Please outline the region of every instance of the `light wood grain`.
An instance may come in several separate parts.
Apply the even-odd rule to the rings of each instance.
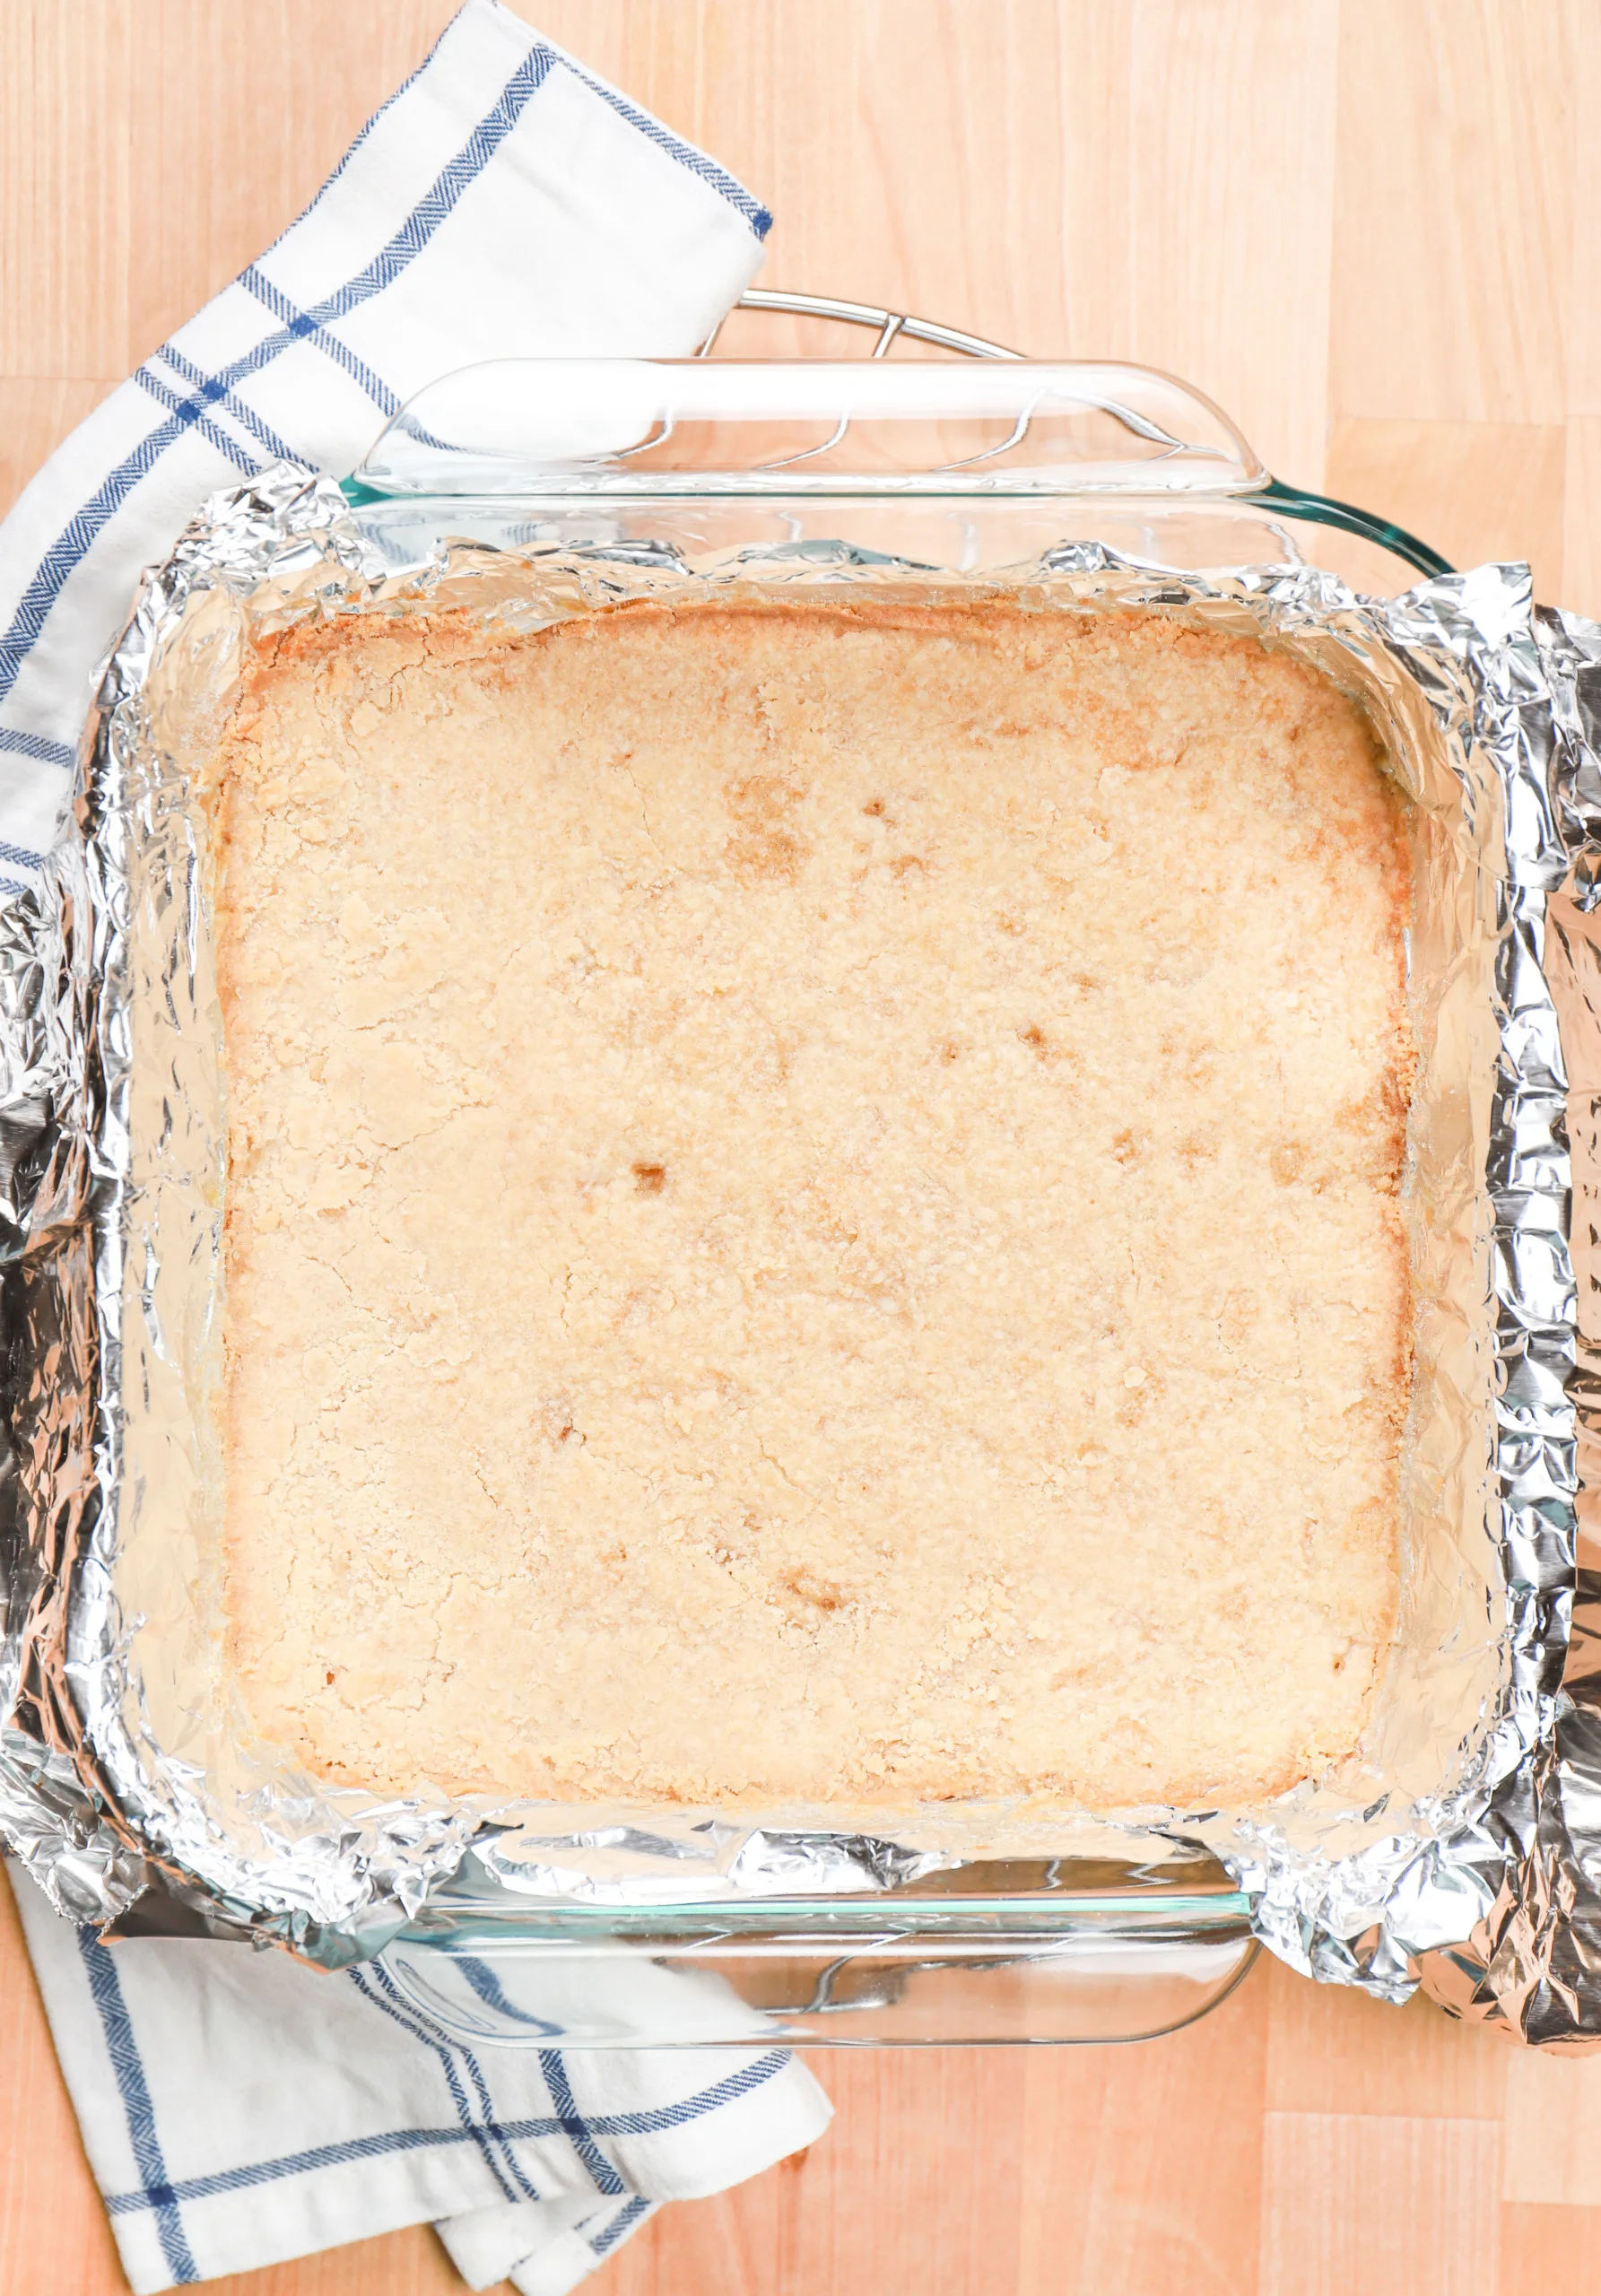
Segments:
[[[1507,2140],[1501,2196],[1508,2202],[1601,2205],[1601,2056],[1579,2058],[1513,2057],[1506,2074]]]
[[[1578,2292],[1592,2286],[1601,2247],[1601,2208],[1555,2206],[1523,2207],[1508,2205],[1501,2209],[1500,2274],[1496,2296],[1527,2296],[1530,2291]]]
[[[1327,0],[1197,9],[1187,0],[1136,0],[1138,4],[1065,12],[1075,35],[1063,58],[1061,131],[1069,154],[1063,236],[1070,296],[1066,350],[1078,356],[1105,355],[1105,349],[1184,375],[1228,409],[1275,472],[1306,485],[1320,486],[1327,408],[1328,247],[1334,215],[1337,10]],[[1258,315],[1249,331],[1238,324],[1242,309]]]
[[[1544,596],[1601,612],[1601,11],[1592,0],[513,0],[521,13],[735,170],[778,214],[764,281],[911,307],[1038,353],[1138,358],[1179,371],[1219,398],[1283,476],[1348,492],[1459,558],[1527,553]],[[1498,2296],[1592,2279],[1601,2250],[1601,2074],[1588,2065],[1526,2057],[1419,2005],[1397,2013],[1263,1964],[1223,2010],[1190,2032],[1131,2049],[820,2056],[839,2118],[812,2152],[727,2196],[665,2212],[608,2266],[596,2286],[626,2296],[1163,2296],[1174,2287],[1259,2296]],[[115,381],[283,229],[450,15],[450,0],[0,0],[0,502]],[[122,2286],[7,1902],[0,1913],[0,2290],[4,2296],[110,2296]],[[414,2231],[216,2284],[234,2296],[440,2296],[458,2284],[431,2233]],[[729,347],[821,348],[814,334],[745,330]]]
[[[1462,2027],[1447,2019],[1420,1996],[1402,2010],[1344,1990],[1309,1984],[1275,1963],[1266,1972],[1270,2005],[1265,2101],[1267,2111],[1287,2115],[1324,2113],[1350,2117],[1433,2117],[1499,2122],[1505,2109],[1505,2079],[1516,2054],[1488,2029]]]
[[[1353,2291],[1427,2290],[1431,2296],[1497,2296],[1501,2225],[1497,2187],[1501,2137],[1499,2123],[1439,2117],[1269,2113],[1263,2126],[1262,2246],[1258,2296],[1349,2296]]]
[[[1260,1967],[1244,1987],[1209,2019],[1157,2045],[1093,2050],[1051,2050],[1031,2055],[1022,2069],[1025,2121],[1023,2235],[1017,2285],[1019,2296],[1157,2296],[1177,2285],[1201,2292],[1253,2287],[1257,2258],[1263,2098],[1272,1992]]]
[[[464,2283],[431,2228],[416,2227],[258,2272],[226,2275],[204,2283],[212,2296],[463,2296]],[[100,2296],[99,2282],[83,2291],[83,2296]],[[516,2296],[508,2283],[502,2283],[503,2296]]]
[[[130,61],[138,0],[54,0],[49,7],[8,5],[0,11],[0,375],[60,378],[115,377],[127,371],[131,204],[128,161],[131,117]]]
[[[1328,448],[1326,491],[1364,508],[1379,508],[1387,517],[1425,539],[1457,567],[1493,560],[1527,559],[1533,566],[1537,596],[1565,599],[1563,564],[1568,507],[1568,427],[1559,424],[1400,421],[1345,416],[1333,422]]]
[[[1601,617],[1601,416],[1586,415],[1571,417],[1565,427],[1564,471],[1563,578],[1560,602],[1578,613]]]
[[[1550,0],[1524,4],[1474,0],[1341,0],[1340,116],[1331,327],[1331,388],[1336,412],[1345,415],[1449,422],[1556,423],[1564,419],[1575,136],[1571,96],[1576,47],[1594,37],[1594,11]]]
[[[816,287],[870,300],[894,300],[1038,355],[1125,356],[1180,372],[1228,407],[1277,470],[1311,486],[1321,480],[1325,422],[1337,16],[1333,0],[812,0],[744,9],[726,4],[593,6],[584,0],[519,7],[555,39],[584,53],[744,175],[778,214],[766,283]],[[1249,330],[1236,323],[1242,308],[1261,315]]]

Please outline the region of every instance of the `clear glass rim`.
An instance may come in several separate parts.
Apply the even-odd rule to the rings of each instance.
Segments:
[[[344,488],[353,505],[411,495],[557,500],[623,496],[646,500],[763,499],[787,491],[845,500],[898,495],[1039,499],[1132,493],[1231,500],[1353,535],[1431,578],[1453,570],[1443,555],[1396,523],[1343,500],[1275,479],[1227,415],[1200,390],[1162,370],[1119,361],[1040,361],[977,335],[889,308],[790,291],[749,289],[735,309],[805,317],[874,332],[867,358],[710,360],[721,322],[691,360],[569,360],[483,361],[434,379],[396,413]],[[486,385],[492,373],[526,376],[528,396],[563,387],[583,397],[598,377],[655,376],[663,401],[713,405],[723,418],[787,379],[822,404],[835,395],[838,434],[766,466],[625,471],[620,465],[640,450],[536,465],[523,450],[490,439],[487,453],[465,453],[439,436],[432,419],[442,400]],[[799,466],[838,448],[858,414],[936,399],[944,391],[957,404],[1009,407],[1020,435],[1030,428],[1030,400],[1045,395],[1105,415],[1152,452],[1095,465],[1084,461],[1031,471],[981,468],[1021,442],[1012,436],[953,466],[869,473],[807,472]],[[892,346],[913,340],[953,355],[939,361],[887,361]],[[665,435],[683,418],[666,407]]]

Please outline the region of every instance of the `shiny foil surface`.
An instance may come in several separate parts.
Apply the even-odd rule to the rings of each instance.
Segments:
[[[377,1950],[473,1848],[474,1869],[509,1895],[641,1905],[893,1889],[935,1869],[1004,1857],[1158,1861],[1210,1850],[1247,1892],[1257,1935],[1296,1967],[1401,1999],[1420,1981],[1453,2008],[1546,2043],[1601,2039],[1601,1667],[1562,1687],[1589,1470],[1591,1427],[1601,1431],[1601,1351],[1590,1357],[1588,1226],[1570,1215],[1569,1122],[1601,1130],[1601,631],[1532,607],[1527,568],[1487,567],[1374,600],[1303,564],[1182,573],[1082,540],[979,575],[825,539],[692,550],[631,530],[578,543],[536,520],[464,542],[460,505],[352,507],[333,483],[283,467],[210,504],[144,590],[106,674],[68,827],[38,887],[0,913],[0,1253],[4,1257],[9,1450],[0,1478],[5,1624],[0,1665],[0,1823],[34,1874],[80,1919],[115,1920],[153,1880],[213,1932],[283,1942],[330,1964]],[[692,602],[739,585],[778,595],[867,587],[901,600],[1009,594],[1029,611],[1154,610],[1286,646],[1363,700],[1416,807],[1411,974],[1418,1059],[1406,1191],[1416,1309],[1414,1389],[1403,1462],[1403,1573],[1397,1639],[1362,1746],[1338,1770],[1261,1807],[1089,1814],[1038,1802],[720,1811],[509,1804],[431,1789],[387,1800],[319,1783],[255,1734],[228,1677],[222,1607],[221,1231],[226,1179],[225,1071],[210,942],[208,826],[195,795],[257,636],[311,615],[464,609],[524,630],[645,594]]]

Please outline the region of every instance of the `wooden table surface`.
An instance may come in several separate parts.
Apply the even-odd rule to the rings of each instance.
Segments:
[[[1277,474],[1384,510],[1452,558],[1529,557],[1543,597],[1601,613],[1601,10],[1595,0],[514,0],[543,30],[728,164],[777,213],[764,282],[906,307],[1039,353],[1127,357],[1178,371],[1231,412]],[[593,2284],[619,2296],[1149,2296],[1173,2287],[1274,2296],[1488,2296],[1592,2276],[1601,2257],[1601,2062],[1535,2058],[1417,2004],[1402,2013],[1306,1984],[1264,1961],[1222,2011],[1182,2036],[1125,2049],[820,2053],[839,2118],[819,2145],[729,2196],[666,2211]],[[0,500],[8,499],[73,423],[283,226],[449,16],[453,0],[0,0]],[[107,2296],[123,2287],[7,1902],[0,1910],[0,2291],[6,2296]],[[414,2296],[461,2287],[426,2228],[215,2285],[235,2296]]]

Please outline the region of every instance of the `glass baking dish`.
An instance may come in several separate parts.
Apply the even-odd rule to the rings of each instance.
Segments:
[[[972,580],[1092,544],[1161,568],[1319,566],[1365,592],[1391,596],[1444,563],[1423,544],[1363,513],[1280,486],[1220,411],[1172,378],[1131,366],[1041,363],[999,357],[918,361],[508,361],[466,369],[423,391],[394,419],[344,491],[364,543],[388,576],[427,568],[448,544],[596,561],[666,569],[737,563],[768,578],[891,561]],[[1245,1898],[1210,1857],[1152,1840],[1145,1862],[1094,1857],[963,1864],[886,1891],[606,1901],[511,1892],[473,1857],[385,1948],[387,1967],[415,2008],[443,2030],[492,2046],[747,2046],[760,2035],[821,2044],[1109,2040],[1170,2031],[1214,2006],[1243,1975],[1254,1952]]]
[[[1098,543],[1143,562],[1190,569],[1254,564],[1320,567],[1366,594],[1388,596],[1449,567],[1430,546],[1369,513],[1275,481],[1229,419],[1199,393],[1158,371],[1108,362],[1046,362],[999,358],[949,361],[505,361],[472,365],[428,387],[394,417],[344,490],[365,534],[396,569],[425,562],[444,536],[516,551],[584,548],[673,561],[710,553],[885,555],[980,579],[1075,542]]]
[[[1166,1867],[1065,1859],[1032,1864],[969,1864],[892,1892],[648,1906],[531,1901],[469,1870],[439,1892],[383,1952],[385,1966],[414,2008],[439,2029],[476,2043],[507,2046],[746,2048],[763,2039],[813,2046],[1093,2042],[1150,2038],[1184,2026],[1218,2004],[1245,1975],[1257,1952],[1244,1899],[1211,1859]]]

